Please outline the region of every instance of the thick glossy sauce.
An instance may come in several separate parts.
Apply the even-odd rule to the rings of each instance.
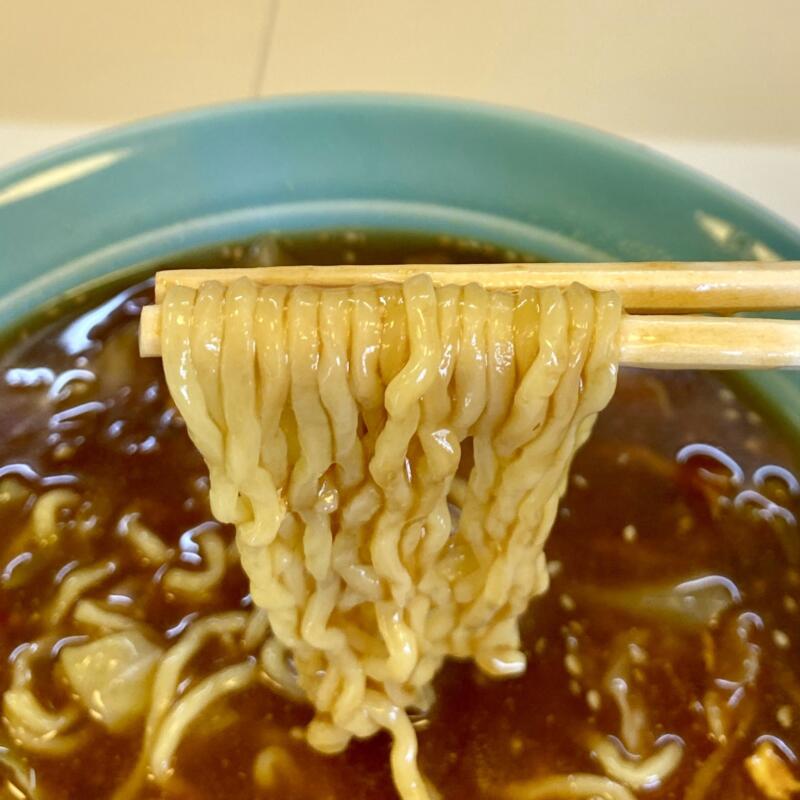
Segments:
[[[508,783],[556,773],[604,773],[591,751],[598,737],[620,737],[646,757],[673,740],[683,748],[679,765],[663,783],[640,793],[652,798],[727,799],[761,797],[744,763],[766,736],[790,773],[800,776],[793,758],[800,750],[800,537],[795,520],[800,504],[792,454],[780,435],[736,399],[719,379],[703,374],[623,372],[617,394],[575,462],[571,482],[547,548],[553,579],[549,593],[532,604],[523,626],[530,667],[523,678],[489,681],[468,664],[449,663],[436,680],[438,700],[429,716],[418,720],[421,767],[445,799],[498,797]],[[59,580],[78,567],[114,558],[116,573],[87,594],[144,623],[166,647],[199,615],[248,606],[247,584],[237,565],[230,566],[221,588],[198,605],[167,594],[160,583],[165,568],[142,559],[126,542],[123,519],[134,512],[172,548],[170,563],[198,564],[193,534],[211,526],[230,542],[231,531],[216,525],[208,512],[206,472],[169,400],[158,360],[141,361],[136,354],[137,314],[151,292],[147,283],[106,299],[95,297],[39,319],[7,345],[0,368],[0,689],[6,689],[16,648],[52,633],[56,641],[88,632],[69,618],[52,630],[46,620]],[[354,744],[341,756],[327,757],[310,751],[296,734],[310,712],[261,685],[212,706],[180,747],[173,776],[164,787],[146,784],[142,798],[340,798],[370,800],[393,797],[386,736]],[[140,750],[141,728],[113,737],[98,722],[86,721],[88,743],[63,759],[26,754],[0,729],[0,748],[9,747],[33,770],[41,798],[107,798],[124,781]],[[346,235],[237,249],[189,260],[196,265],[259,259],[320,263],[410,260],[501,260],[514,254],[415,238],[403,242]],[[57,542],[33,547],[30,514],[37,497],[59,485],[76,490],[81,502],[58,512]],[[253,758],[271,743],[286,747],[294,764],[271,791],[258,788],[253,777]],[[48,650],[34,668],[34,691],[54,709],[68,701],[70,688]],[[190,664],[195,680],[239,659],[235,643],[217,643]],[[9,792],[14,779],[0,761],[0,786]],[[621,702],[633,709],[633,717],[622,718]]]

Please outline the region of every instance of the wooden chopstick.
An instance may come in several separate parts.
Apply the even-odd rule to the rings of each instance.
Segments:
[[[430,274],[436,284],[464,284],[476,282],[489,289],[517,290],[525,286],[565,286],[577,281],[594,290],[617,290],[626,309],[620,330],[621,364],[662,369],[743,369],[800,368],[800,321],[717,317],[687,313],[701,311],[725,312],[758,309],[781,310],[800,307],[800,262],[666,262],[626,263],[596,264],[483,264],[344,266],[310,266],[160,271],[156,274],[155,295],[158,304],[171,284],[197,287],[209,280],[229,284],[242,276],[261,284],[333,286],[368,285],[402,281],[421,272]],[[140,352],[142,356],[161,356],[161,308],[157,305],[143,308],[140,323]],[[675,315],[635,315],[629,311],[680,311]]]
[[[420,272],[428,273],[437,285],[478,283],[488,289],[516,290],[524,286],[566,286],[576,281],[596,291],[613,290],[619,293],[627,311],[667,311],[675,313],[687,313],[703,311],[726,312],[746,310],[780,310],[800,307],[800,262],[654,262],[622,263],[561,264],[547,263],[412,265],[359,265],[208,269],[159,271],[156,276],[156,303],[160,302],[168,285],[175,284],[196,287],[207,281],[216,280],[227,285],[243,275],[260,284],[344,286],[402,281]]]
[[[697,315],[632,315],[624,314],[620,334],[620,362],[624,365],[662,369],[706,369],[710,370],[735,369],[800,368],[800,321],[716,317]],[[161,306],[152,305],[143,308],[140,323],[140,353],[144,358],[161,356]]]
[[[718,317],[698,315],[630,315],[624,314],[620,332],[620,363],[625,365],[659,369],[696,369],[715,370],[738,369],[800,369],[800,322],[792,320],[779,320],[733,317]]]

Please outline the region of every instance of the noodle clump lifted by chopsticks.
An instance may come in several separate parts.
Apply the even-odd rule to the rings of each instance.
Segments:
[[[431,796],[416,766],[416,735],[405,710],[431,706],[431,682],[445,657],[472,658],[488,675],[513,675],[525,669],[517,620],[532,598],[546,590],[548,577],[543,549],[575,453],[615,390],[620,302],[615,294],[596,294],[576,284],[567,289],[526,289],[517,294],[485,291],[476,285],[437,288],[422,274],[402,284],[344,289],[261,287],[244,278],[227,287],[211,281],[198,289],[170,286],[163,303],[162,352],[169,389],[210,472],[212,509],[217,518],[236,525],[238,548],[255,603],[267,613],[278,649],[264,666],[305,696],[317,712],[306,733],[310,745],[324,752],[340,752],[351,739],[387,729],[393,737],[391,761],[395,783],[404,800]]]

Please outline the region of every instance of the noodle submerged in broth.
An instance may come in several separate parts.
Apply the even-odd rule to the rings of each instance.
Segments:
[[[136,319],[151,290],[133,287],[103,303],[91,298],[80,312],[61,308],[55,321],[42,320],[6,347],[0,391],[0,635],[3,727],[0,733],[0,786],[11,796],[50,798],[387,797],[392,793],[388,736],[353,741],[339,755],[320,755],[303,738],[314,711],[303,698],[302,664],[253,602],[230,528],[210,515],[208,474],[167,394],[159,362],[137,359]],[[442,797],[789,798],[797,790],[800,706],[798,486],[785,443],[715,379],[703,375],[622,372],[616,395],[577,458],[546,549],[550,590],[532,602],[519,627],[526,672],[506,679],[488,678],[468,662],[446,661],[434,682],[434,702],[411,713],[421,772]],[[423,247],[433,259],[479,260],[480,246],[412,241],[404,245],[350,234],[325,241],[267,242],[230,251],[229,259],[317,262],[420,260]],[[450,502],[463,503],[458,481]]]

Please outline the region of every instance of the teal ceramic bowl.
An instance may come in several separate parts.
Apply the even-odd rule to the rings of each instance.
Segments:
[[[643,147],[550,118],[504,108],[434,99],[340,95],[263,101],[208,109],[118,129],[0,173],[0,329],[8,327],[40,304],[104,276],[200,246],[243,238],[264,232],[344,228],[440,232],[480,239],[560,260],[743,259],[800,258],[800,232],[743,197]],[[791,375],[772,373],[743,379],[793,429],[800,432],[800,384]]]

